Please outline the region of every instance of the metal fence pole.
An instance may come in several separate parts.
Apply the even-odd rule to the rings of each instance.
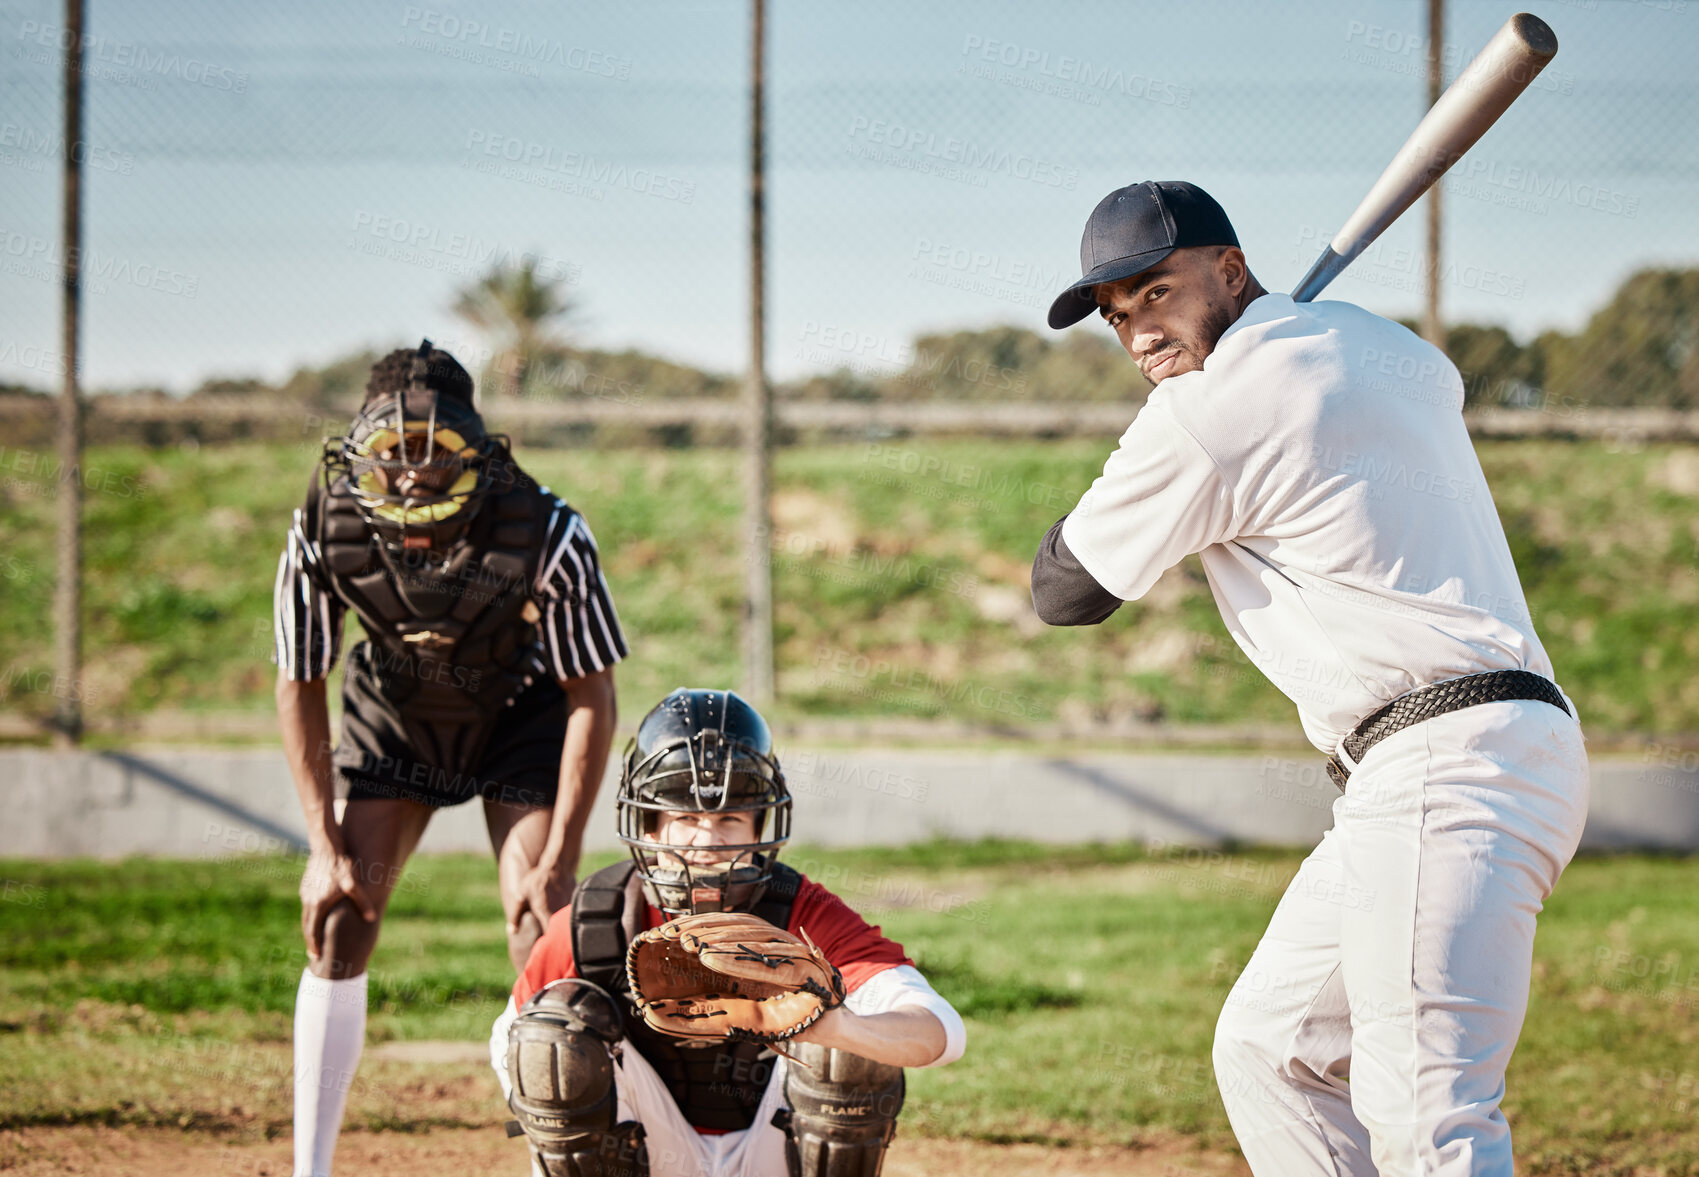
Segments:
[[[1426,273],[1425,306],[1422,327],[1423,337],[1443,350],[1446,345],[1446,334],[1441,316],[1440,295],[1442,257],[1442,181],[1433,184],[1425,196],[1426,232]],[[1444,0],[1428,0],[1427,91],[1428,108],[1432,108],[1443,91]]]
[[[80,676],[80,597],[82,482],[81,472],[82,426],[78,381],[81,250],[81,161],[86,153],[83,141],[83,0],[66,0],[66,30],[70,43],[66,53],[64,84],[64,135],[61,261],[63,378],[59,400],[57,439],[58,460],[56,581],[54,598],[56,715],[53,740],[56,747],[76,747],[82,731]]]
[[[770,702],[774,695],[774,661],[772,635],[771,524],[770,509],[773,427],[772,399],[765,372],[764,311],[765,252],[764,229],[764,78],[765,0],[751,0],[752,34],[751,62],[749,275],[750,289],[750,355],[746,391],[745,517],[746,523],[746,603],[744,619],[744,691],[758,706]]]

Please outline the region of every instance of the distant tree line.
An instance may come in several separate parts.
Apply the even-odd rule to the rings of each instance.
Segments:
[[[1447,350],[1464,377],[1468,407],[1549,408],[1569,406],[1699,408],[1699,269],[1648,269],[1632,275],[1576,335],[1548,330],[1524,345],[1501,327],[1459,323],[1448,330]],[[845,362],[832,370],[777,387],[780,398],[813,401],[1142,401],[1149,388],[1105,332],[1088,330],[1043,334],[1011,325],[920,336],[897,354],[862,359],[833,340],[822,340],[821,356],[843,350]],[[572,318],[575,308],[561,290],[522,264],[493,270],[462,292],[454,309],[491,342],[478,356],[466,356],[488,406],[508,397],[542,402],[587,399],[628,403],[737,396],[739,379],[631,350],[614,352],[576,346],[558,333],[557,325]],[[362,351],[317,368],[303,366],[279,384],[244,378],[209,379],[193,391],[190,398],[257,398],[304,412],[340,413],[359,402],[376,351]],[[0,396],[41,395],[36,389],[0,384]],[[162,389],[139,389],[106,395],[166,398]],[[240,426],[227,436],[247,435]]]
[[[1550,330],[1521,346],[1503,328],[1460,324],[1447,331],[1447,350],[1465,378],[1467,405],[1535,408],[1572,405],[1608,407],[1646,406],[1688,410],[1699,408],[1699,269],[1644,270],[1632,275],[1576,335]]]

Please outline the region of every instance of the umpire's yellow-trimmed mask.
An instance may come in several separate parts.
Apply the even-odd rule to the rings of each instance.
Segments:
[[[331,476],[342,473],[366,520],[389,548],[446,552],[464,533],[490,487],[488,460],[499,448],[472,405],[470,380],[452,357],[424,341],[411,358],[406,385],[388,394],[371,395],[346,435],[326,444],[325,465]]]

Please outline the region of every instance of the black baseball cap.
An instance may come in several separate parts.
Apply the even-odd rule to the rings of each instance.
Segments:
[[[1199,187],[1184,181],[1144,181],[1114,191],[1099,202],[1087,222],[1081,241],[1082,277],[1054,300],[1048,312],[1048,326],[1059,330],[1075,324],[1097,309],[1093,288],[1099,284],[1124,280],[1151,268],[1178,248],[1218,245],[1240,245],[1223,207]]]

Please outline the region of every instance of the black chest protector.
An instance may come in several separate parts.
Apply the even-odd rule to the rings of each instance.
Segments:
[[[440,563],[385,548],[366,521],[342,476],[327,485],[317,479],[309,496],[307,518],[316,520],[316,539],[332,591],[357,615],[370,641],[350,652],[349,678],[359,678],[358,690],[373,692],[399,721],[415,757],[457,773],[474,767],[503,708],[544,669],[536,651],[539,611],[530,594],[555,500],[523,474],[494,491],[482,504],[467,532]]]
[[[619,998],[627,1039],[652,1065],[688,1122],[695,1127],[724,1131],[748,1129],[762,1098],[776,1056],[758,1043],[737,1042],[714,1045],[689,1045],[651,1029],[634,1010],[625,968],[626,950],[632,938],[641,932],[646,904],[635,865],[629,861],[604,868],[579,883],[572,900],[572,948],[579,976],[601,986]],[[786,927],[802,875],[782,863],[776,863],[763,898],[752,913],[782,929]]]

